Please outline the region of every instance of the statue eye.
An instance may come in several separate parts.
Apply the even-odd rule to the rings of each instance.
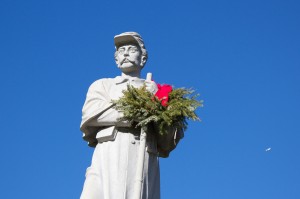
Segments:
[[[130,48],[130,52],[133,53],[137,52],[137,48]]]
[[[118,51],[119,52],[117,53],[124,54],[125,50],[124,48],[119,48]]]

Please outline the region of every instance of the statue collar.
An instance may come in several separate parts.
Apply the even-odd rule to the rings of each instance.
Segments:
[[[116,84],[121,84],[129,81],[129,82],[133,83],[133,82],[137,84],[143,84],[145,80],[143,79],[142,79],[135,77],[129,78],[125,78],[121,76],[118,76],[114,78],[115,85]]]

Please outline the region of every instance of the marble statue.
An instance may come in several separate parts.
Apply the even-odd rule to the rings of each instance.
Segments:
[[[91,165],[86,172],[86,178],[81,196],[81,199],[132,199],[133,196],[137,156],[139,148],[140,129],[133,127],[131,123],[119,120],[122,116],[122,112],[115,110],[112,101],[119,99],[122,95],[122,91],[127,88],[127,84],[137,87],[146,86],[147,90],[154,94],[157,90],[157,86],[155,82],[141,79],[141,71],[147,61],[148,55],[142,38],[137,32],[126,32],[114,37],[114,41],[116,49],[115,56],[115,60],[118,67],[121,71],[121,75],[114,78],[106,78],[97,80],[89,87],[85,102],[82,111],[81,131],[83,132],[83,139],[88,141],[89,146],[95,147]],[[181,133],[176,133],[176,129],[171,129],[172,133],[168,137],[157,136],[153,127],[151,132],[147,132],[146,148],[143,172],[143,181],[141,195],[141,199],[160,199],[160,186],[159,157],[168,157],[170,151],[174,149],[182,135]]]

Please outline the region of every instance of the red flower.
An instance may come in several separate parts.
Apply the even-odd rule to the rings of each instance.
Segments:
[[[159,100],[161,100],[162,107],[163,106],[167,106],[167,103],[169,99],[169,94],[172,90],[172,86],[170,85],[163,85],[157,84],[158,90],[155,95]]]

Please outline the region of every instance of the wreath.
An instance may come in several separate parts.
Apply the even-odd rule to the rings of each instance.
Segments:
[[[195,94],[193,90],[189,89],[181,88],[174,89],[169,85],[163,85],[157,84],[158,90],[155,95],[146,90],[145,86],[138,88],[128,85],[126,90],[123,91],[123,96],[117,100],[113,101],[115,105],[115,109],[123,112],[123,117],[119,119],[122,121],[128,121],[135,125],[135,127],[147,128],[148,124],[153,123],[157,125],[158,129],[158,133],[163,135],[169,132],[166,129],[171,126],[184,131],[186,130],[188,125],[187,120],[201,121],[200,120],[195,111],[199,107],[203,106],[203,100],[197,100],[198,94]]]

